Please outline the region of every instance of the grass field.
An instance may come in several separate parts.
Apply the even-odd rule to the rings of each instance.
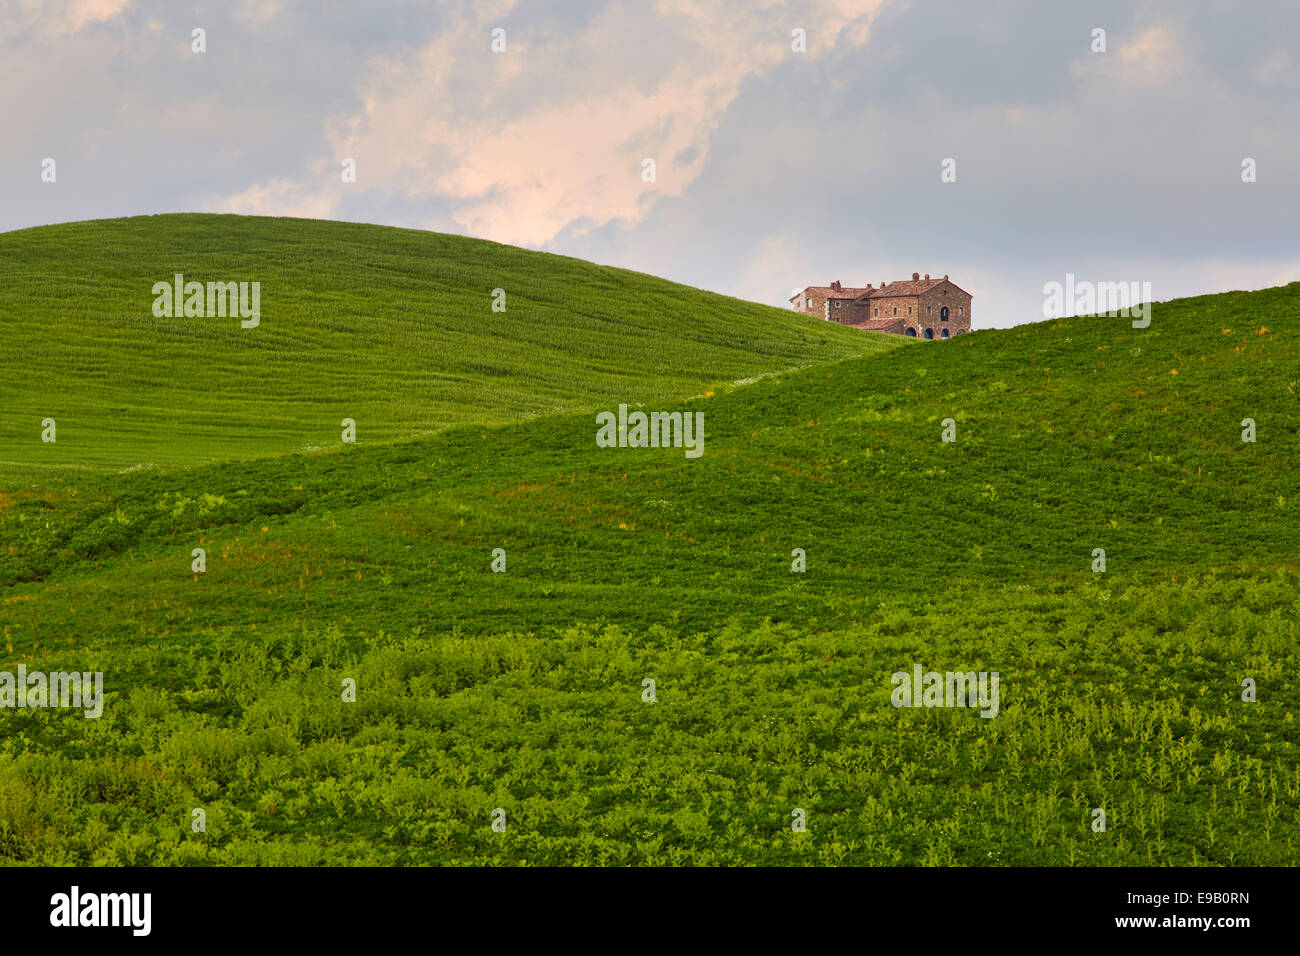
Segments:
[[[169,215],[60,225],[0,234],[0,367],[6,375],[0,421],[0,464],[57,464],[116,469],[143,464],[185,465],[339,445],[343,418],[356,420],[358,440],[371,443],[407,437],[469,422],[498,423],[605,402],[693,396],[713,384],[892,348],[897,342],[623,270],[474,239],[409,230],[323,221],[204,215]],[[153,286],[179,275],[197,282],[259,282],[261,322],[245,330],[239,318],[155,317]],[[44,418],[56,420],[58,442],[39,441]],[[495,289],[504,290],[504,311],[493,311]]]
[[[673,295],[707,319],[709,302],[730,303],[706,374],[682,344],[671,366],[650,372],[611,358],[609,381],[594,385],[566,362],[574,343],[548,337],[514,360],[552,368],[551,386],[511,376],[509,414],[491,414],[496,384],[482,379],[460,423],[387,405],[339,363],[315,363],[307,333],[283,328],[337,406],[320,405],[322,437],[350,403],[391,410],[350,445],[306,453],[254,456],[310,442],[309,427],[260,394],[204,431],[192,429],[169,384],[140,383],[142,417],[111,440],[58,431],[60,460],[99,468],[37,468],[39,430],[11,425],[15,403],[27,421],[66,369],[30,384],[22,352],[5,339],[5,469],[0,478],[0,599],[6,668],[103,670],[107,700],[100,720],[58,710],[0,711],[0,861],[25,864],[431,863],[950,864],[1292,864],[1300,847],[1300,573],[1296,557],[1300,285],[1156,304],[1148,330],[1111,317],[1066,319],[892,349],[771,310],[662,284],[644,337],[686,335]],[[707,450],[597,448],[595,413],[623,402],[704,413]],[[924,669],[1000,674],[1000,712],[891,707],[892,673]],[[476,259],[484,249],[544,274],[521,250],[394,231],[393,243],[448,244],[474,260],[444,266],[476,278],[466,301],[494,286]],[[250,251],[331,225],[213,217]],[[609,276],[607,316],[631,312],[647,278],[566,261],[578,275]],[[121,360],[148,364],[163,348],[200,369],[207,344],[154,343],[137,328]],[[149,415],[216,462],[185,468],[141,422]],[[143,247],[162,248],[149,229],[200,228],[201,216],[129,221]],[[415,402],[400,353],[366,359]],[[471,364],[498,339],[466,333],[453,361]],[[730,349],[723,328],[749,322],[765,347]],[[276,420],[253,438],[226,434],[220,421]],[[374,304],[391,296],[381,270],[356,292]],[[37,230],[0,237],[0,249],[43,241]],[[60,390],[73,408],[80,402],[86,376]],[[40,295],[7,286],[34,316]],[[115,338],[103,338],[96,361],[111,367]],[[242,367],[240,339],[231,337],[224,361]],[[206,573],[191,572],[192,549],[206,549]],[[791,572],[793,549],[806,549],[807,571]],[[1256,421],[1257,442],[1242,442],[1242,419]],[[558,287],[551,315],[570,314]],[[132,389],[116,393],[129,419]]]

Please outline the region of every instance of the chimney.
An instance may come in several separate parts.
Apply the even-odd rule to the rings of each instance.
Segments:
[[[834,280],[831,284],[831,289],[834,291],[839,291],[841,288],[841,284],[839,280]]]
[[[927,280],[931,279],[929,274],[925,274],[924,278]]]
[[[916,272],[915,271],[912,275],[913,282],[914,281],[916,281],[920,279],[920,274]]]
[[[948,280],[948,274],[945,274],[944,276],[944,280]]]

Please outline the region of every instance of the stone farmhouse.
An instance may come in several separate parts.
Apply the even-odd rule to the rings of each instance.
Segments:
[[[863,329],[930,339],[944,339],[970,331],[972,296],[951,282],[946,274],[940,279],[913,273],[911,279],[860,288],[845,287],[837,280],[826,286],[810,286],[792,296],[790,300],[793,309],[831,321]]]

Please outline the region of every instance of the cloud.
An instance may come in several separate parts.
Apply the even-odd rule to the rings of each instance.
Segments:
[[[1183,64],[1182,46],[1174,29],[1165,23],[1147,27],[1130,42],[1122,44],[1117,51],[1117,56],[1131,76],[1139,76],[1150,81],[1162,81],[1176,76],[1182,72]]]
[[[1158,23],[1147,26],[1131,36],[1112,35],[1108,38],[1112,44],[1118,42],[1109,53],[1085,53],[1073,66],[1073,72],[1077,79],[1085,77],[1095,72],[1127,86],[1158,86],[1181,77],[1187,66],[1187,42],[1172,23]]]
[[[1289,50],[1282,48],[1274,51],[1262,59],[1257,65],[1254,71],[1255,78],[1262,86],[1273,87],[1294,88],[1300,84],[1295,67],[1291,62]]]
[[[331,195],[294,180],[281,178],[254,185],[236,194],[217,199],[209,199],[203,203],[203,211],[234,214],[326,219],[332,216],[338,200],[336,195]]]
[[[795,15],[790,4],[772,4],[759,9],[746,0],[709,3],[665,0],[652,8],[642,3],[612,2],[590,21],[570,29],[530,30],[527,21],[513,28],[507,7],[463,9],[459,18],[413,57],[374,59],[362,88],[363,109],[334,123],[332,140],[338,156],[355,156],[369,171],[368,183],[416,197],[433,192],[454,199],[452,216],[471,234],[501,241],[541,245],[567,230],[576,235],[609,222],[637,223],[659,198],[681,195],[700,174],[708,159],[711,134],[748,79],[769,72],[799,56],[815,57],[841,40],[858,46],[866,41],[868,23],[884,0],[838,0],[823,7],[814,22]],[[801,26],[809,31],[808,54],[791,52],[791,30]],[[488,49],[491,29],[506,28],[507,52],[495,54]],[[655,183],[641,181],[644,159],[655,160]]]
[[[87,26],[113,19],[131,6],[131,0],[71,0],[67,4],[61,32],[70,33],[78,31]]]
[[[283,12],[283,5],[281,0],[238,0],[231,12],[232,18],[247,27],[253,29],[260,27],[280,17]]]
[[[34,32],[46,36],[66,36],[77,32],[89,26],[111,20],[131,7],[133,0],[0,0],[0,44],[12,43]]]

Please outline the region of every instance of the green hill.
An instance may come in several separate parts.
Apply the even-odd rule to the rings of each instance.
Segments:
[[[0,367],[5,373],[4,407],[0,411],[0,462],[122,468],[146,463],[175,465],[339,445],[344,417],[355,419],[358,439],[373,442],[409,437],[465,422],[501,422],[604,402],[696,395],[714,384],[894,347],[898,339],[844,328],[785,311],[685,287],[650,276],[479,240],[411,230],[335,222],[210,215],[168,215],[51,226],[0,234]],[[207,311],[206,284],[234,282],[258,283],[259,325],[247,329],[223,295],[211,301],[229,314],[197,316],[155,316],[155,284],[173,285],[176,274],[205,286],[202,304]],[[47,417],[56,422],[56,442],[40,441]],[[504,311],[493,311],[495,289],[504,290]]]
[[[468,423],[417,439],[190,468],[52,474],[43,488],[15,487],[0,505],[0,593],[7,668],[104,670],[107,701],[98,721],[48,709],[0,716],[0,861],[24,863],[422,863],[1293,864],[1300,845],[1300,570],[1296,564],[1300,283],[1285,288],[1157,303],[1148,330],[1106,317],[1057,320],[847,359],[689,398],[667,387],[645,410],[703,412],[707,442],[696,460],[676,448],[598,448],[595,414],[621,399],[511,424]],[[923,670],[999,673],[999,711],[891,707],[892,674]],[[206,549],[206,572],[192,573],[193,548]],[[807,571],[792,572],[793,549],[806,550]],[[196,807],[207,815],[203,834],[189,825]]]

